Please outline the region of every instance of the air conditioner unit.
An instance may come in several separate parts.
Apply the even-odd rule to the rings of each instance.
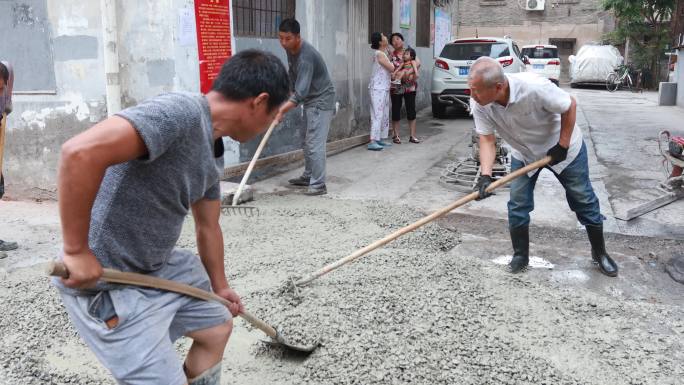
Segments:
[[[525,5],[526,3],[525,9],[529,11],[543,11],[545,6],[545,0],[525,0]]]

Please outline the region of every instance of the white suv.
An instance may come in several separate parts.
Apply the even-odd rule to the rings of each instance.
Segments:
[[[440,55],[435,61],[435,66],[432,77],[431,95],[433,116],[438,118],[443,117],[447,106],[453,106],[464,111],[469,111],[470,90],[467,83],[468,74],[471,66],[475,60],[482,56],[488,56],[500,61],[506,73],[525,72],[525,66],[521,53],[517,45],[511,38],[461,38],[445,45]]]
[[[533,72],[545,77],[558,86],[561,72],[561,60],[559,56],[557,47],[553,45],[531,45],[522,47],[522,54],[528,58],[529,63],[526,63],[528,72]]]

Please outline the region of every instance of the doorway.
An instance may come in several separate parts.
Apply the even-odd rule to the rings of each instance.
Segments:
[[[559,51],[559,55],[561,60],[561,82],[570,82],[569,69],[570,69],[569,56],[575,54],[576,42],[576,38],[549,38],[549,44],[557,46]]]

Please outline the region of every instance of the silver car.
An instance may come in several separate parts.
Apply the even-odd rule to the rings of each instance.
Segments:
[[[506,73],[525,72],[525,59],[517,45],[510,37],[496,38],[484,37],[486,38],[462,38],[445,45],[440,55],[435,61],[432,78],[431,95],[433,116],[437,118],[443,117],[448,106],[452,106],[463,111],[469,111],[470,92],[467,81],[470,68],[476,59],[482,56],[488,56],[500,61]]]

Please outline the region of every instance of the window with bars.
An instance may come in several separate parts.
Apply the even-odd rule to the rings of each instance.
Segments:
[[[295,17],[295,0],[233,0],[232,3],[234,30],[235,36],[274,38],[278,38],[278,29],[281,22],[285,19]]]
[[[431,12],[430,0],[418,0],[417,9],[417,15],[416,46],[421,47],[429,47],[430,45],[431,30],[430,26],[431,18]]]
[[[369,14],[368,42],[370,43],[371,34],[374,32],[380,32],[384,34],[389,38],[392,32],[392,24],[393,0],[368,0],[369,8]]]

